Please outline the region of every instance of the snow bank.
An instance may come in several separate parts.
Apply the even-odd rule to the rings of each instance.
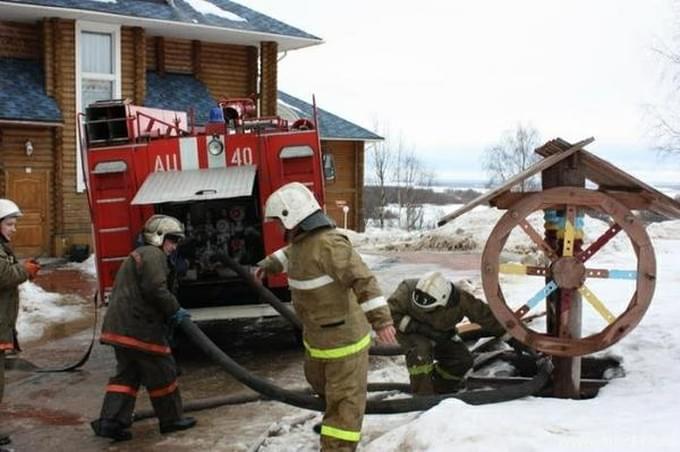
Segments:
[[[97,276],[95,255],[91,254],[85,261],[79,263],[75,262],[70,262],[66,264],[64,268],[77,270],[88,275],[96,278]]]
[[[83,302],[81,298],[75,295],[64,295],[56,293],[47,292],[37,285],[31,282],[25,282],[19,286],[20,300],[20,309],[17,324],[17,329],[20,341],[25,342],[40,339],[49,327],[78,319],[82,316]]]

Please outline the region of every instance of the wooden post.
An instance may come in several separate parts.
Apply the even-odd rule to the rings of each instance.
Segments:
[[[565,338],[577,338],[581,336],[581,313],[582,307],[580,295],[576,290],[570,290],[571,296],[565,291],[558,289],[547,298],[547,334]],[[581,357],[553,357],[555,368],[553,374],[554,397],[562,398],[580,398]],[[551,188],[563,186],[585,187],[585,172],[580,160],[580,154],[576,153],[542,172],[542,186],[544,190]],[[563,251],[563,238],[558,237],[558,229],[546,221],[545,241],[562,256]],[[573,248],[574,255],[581,250],[583,236],[576,232]],[[569,215],[574,219],[576,212],[568,213],[566,209],[557,209],[557,217],[566,220]]]

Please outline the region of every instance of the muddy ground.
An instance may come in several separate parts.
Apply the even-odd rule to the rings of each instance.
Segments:
[[[152,419],[136,423],[132,429],[134,438],[131,442],[115,443],[93,436],[88,423],[98,415],[108,377],[113,373],[115,362],[111,348],[96,343],[89,360],[79,371],[67,373],[36,373],[29,366],[53,367],[77,361],[87,348],[92,338],[93,308],[88,307],[84,317],[64,325],[54,325],[41,340],[24,346],[24,351],[7,372],[8,383],[0,416],[2,430],[10,433],[13,441],[12,448],[17,451],[116,451],[149,450],[178,451],[192,450],[247,451],[257,444],[270,426],[285,416],[304,415],[307,411],[274,402],[263,401],[202,411],[191,414],[199,420],[195,429],[164,436],[159,435],[156,421]],[[305,384],[302,368],[303,353],[290,327],[277,322],[210,328],[208,333],[239,363],[261,376],[271,379],[283,387],[298,388]],[[415,276],[432,269],[441,269],[454,279],[470,277],[478,273],[479,254],[449,253],[402,253],[378,256],[372,266],[386,292],[393,290],[401,279]],[[184,401],[221,395],[253,393],[221,371],[195,350],[185,345],[179,348],[178,360],[181,371],[179,383]],[[35,282],[48,291],[81,295],[84,304],[90,303],[97,282],[77,271],[56,269],[40,276]],[[146,394],[140,390],[137,409],[144,410],[150,407]],[[380,358],[372,361],[373,368],[381,367]]]

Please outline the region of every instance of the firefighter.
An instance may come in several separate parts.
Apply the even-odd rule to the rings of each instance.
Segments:
[[[16,230],[17,220],[22,214],[18,206],[12,201],[8,199],[0,199],[0,404],[3,398],[4,388],[5,352],[19,351],[16,330],[16,323],[19,306],[19,299],[18,286],[27,280],[35,278],[41,266],[34,259],[28,259],[22,263],[18,262],[9,243]],[[11,443],[10,436],[0,430],[0,447]]]
[[[419,395],[456,392],[463,385],[466,372],[472,367],[473,361],[471,354],[457,333],[456,324],[466,317],[471,321],[479,324],[485,333],[495,336],[500,336],[506,331],[492,314],[488,305],[446,279],[438,272],[429,272],[419,279],[407,279],[402,281],[394,293],[387,299],[394,321],[397,326],[397,339],[405,351],[412,393]]]
[[[371,325],[381,343],[396,344],[395,331],[388,307],[375,278],[346,237],[337,231],[333,222],[322,211],[313,194],[302,183],[294,182],[283,186],[270,195],[265,206],[265,216],[270,220],[276,220],[284,232],[289,245],[275,252],[258,264],[263,271],[257,275],[286,272],[295,310],[303,325],[303,342],[306,349],[304,371],[307,380],[315,391],[325,400],[326,408],[320,430],[322,451],[353,451],[357,448],[366,403],[368,352],[371,340]]]
[[[99,419],[93,421],[91,425],[96,435],[119,441],[129,440],[132,436],[128,430],[132,422],[132,415],[140,383],[145,386],[158,419],[161,434],[192,428],[196,423],[196,419],[183,416],[182,402],[176,380],[177,374],[175,362],[171,354],[168,333],[185,318],[189,317],[188,312],[181,308],[169,288],[168,276],[170,272],[168,258],[176,249],[178,242],[184,238],[184,228],[181,222],[174,217],[163,215],[153,215],[145,224],[142,236],[145,244],[134,250],[122,264],[115,278],[108,308],[102,325],[101,342],[113,346],[117,363],[116,373],[109,381]]]

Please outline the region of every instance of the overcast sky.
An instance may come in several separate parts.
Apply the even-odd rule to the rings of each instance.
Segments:
[[[239,0],[243,4],[324,39],[323,45],[288,52],[279,65],[279,88],[308,102],[315,93],[320,107],[371,130],[378,121],[394,139],[400,135],[442,179],[482,179],[481,152],[520,121],[534,126],[545,140],[558,136],[573,142],[593,135],[597,139],[588,149],[649,182],[680,181],[680,161],[658,160],[645,115],[645,105],[662,103],[669,84],[664,78],[664,62],[652,49],[673,41],[675,16],[672,0],[518,0],[420,1],[382,0]]]

